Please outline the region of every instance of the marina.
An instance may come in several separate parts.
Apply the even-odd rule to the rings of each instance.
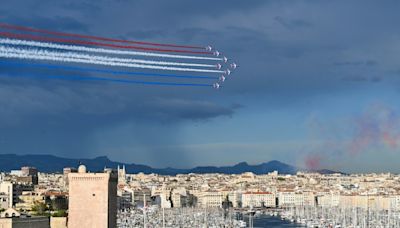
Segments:
[[[163,209],[156,207],[151,207],[144,209],[130,209],[119,211],[117,222],[119,228],[124,228],[143,227],[147,228],[164,227],[207,227],[211,228],[223,227],[227,228],[254,227],[262,227],[283,228],[288,227],[292,228],[299,227],[307,227],[314,228],[318,227],[339,228],[366,228],[370,227],[383,228],[393,228],[400,227],[400,213],[391,211],[381,210],[371,210],[360,208],[328,207],[291,207],[283,209],[260,209],[252,211],[236,210],[230,210],[226,211],[220,208],[177,208]]]
[[[300,224],[309,227],[314,227],[355,228],[366,228],[370,227],[381,228],[393,228],[400,227],[400,214],[398,211],[394,212],[390,210],[373,210],[366,208],[333,207],[306,207],[294,207],[288,208],[281,213],[280,214],[281,219]]]
[[[218,228],[216,227],[236,228],[247,227],[247,223],[237,218],[241,217],[233,213],[226,214],[224,210],[217,208],[200,209],[198,208],[180,208],[162,209],[155,207],[150,207],[145,209],[128,209],[123,211],[119,211],[117,221],[117,227],[122,228],[145,227],[145,228],[166,227],[199,227]]]

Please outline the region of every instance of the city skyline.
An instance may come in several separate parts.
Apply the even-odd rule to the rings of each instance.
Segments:
[[[394,2],[354,1],[350,2],[276,1],[254,1],[250,4],[242,1],[219,2],[145,1],[98,1],[62,2],[26,0],[9,2],[0,8],[0,22],[73,33],[155,42],[214,46],[238,63],[238,69],[219,90],[204,88],[169,88],[103,83],[66,82],[54,80],[25,80],[0,77],[0,150],[5,154],[49,154],[71,158],[92,158],[106,155],[112,160],[161,167],[187,168],[204,165],[223,166],[244,162],[258,164],[272,160],[277,160],[299,167],[339,170],[343,172],[400,172],[398,167],[400,135],[399,97],[400,69],[396,60],[400,54],[400,30],[396,23],[400,18],[397,10],[400,3]],[[13,69],[1,65],[0,76],[10,74]]]

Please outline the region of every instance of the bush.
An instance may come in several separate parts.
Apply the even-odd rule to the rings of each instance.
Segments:
[[[48,210],[48,208],[46,204],[41,202],[35,202],[35,203],[32,208],[32,210],[36,215],[43,216],[47,216],[49,215]]]
[[[54,217],[66,217],[67,215],[66,211],[64,210],[59,210],[55,211],[52,215]]]

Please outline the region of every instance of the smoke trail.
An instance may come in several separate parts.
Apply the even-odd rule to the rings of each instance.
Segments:
[[[312,126],[316,132],[314,134],[319,142],[317,146],[310,146],[306,149],[311,151],[304,156],[304,163],[310,168],[320,165],[327,165],[332,166],[334,161],[336,165],[340,165],[340,160],[352,158],[356,156],[362,156],[368,152],[379,151],[380,155],[385,156],[385,153],[392,151],[398,151],[400,144],[400,116],[397,110],[384,104],[379,103],[369,105],[364,112],[357,114],[346,120],[339,119],[332,122],[322,122],[313,118]]]
[[[129,63],[117,62],[102,60],[98,60],[95,58],[89,58],[89,59],[73,57],[65,53],[50,52],[46,51],[32,50],[18,49],[14,48],[2,47],[0,45],[0,57],[25,59],[38,60],[59,61],[63,62],[80,63],[93,64],[97,65],[114,66],[135,68],[150,69],[166,70],[173,71],[196,72],[209,73],[224,73],[224,71],[218,70],[211,70],[191,68],[168,67],[162,66],[148,65]]]
[[[201,67],[211,67],[216,68],[216,65],[208,64],[183,63],[179,62],[154,61],[150,60],[135,59],[127,58],[121,58],[104,56],[100,56],[85,54],[74,52],[59,52],[51,51],[36,49],[29,49],[30,51],[33,50],[44,55],[53,55],[59,57],[68,57],[72,58],[89,59],[93,59],[101,61],[109,61],[118,62],[135,63],[146,64],[174,66],[178,66]],[[11,50],[12,48],[14,53],[15,51],[13,50],[22,50],[22,49],[7,47]],[[0,46],[0,47],[4,47],[5,46]]]
[[[125,49],[131,49],[147,51],[166,52],[184,53],[191,54],[201,54],[212,55],[213,53],[205,51],[190,51],[186,50],[166,49],[154,48],[150,48],[135,46],[128,46],[97,42],[80,40],[75,40],[58,38],[44,37],[34,35],[24,34],[17,34],[6,32],[0,32],[0,36],[11,38],[20,39],[28,39],[38,41],[52,42],[61,43],[66,43],[82,45],[99,46],[114,48]]]
[[[204,47],[194,46],[181,45],[165,44],[137,41],[132,41],[117,39],[107,38],[95,36],[84,35],[67,33],[51,31],[42,29],[37,29],[28,27],[11,25],[3,23],[0,23],[0,27],[8,29],[33,32],[47,34],[60,36],[64,36],[81,38],[88,39],[105,41],[121,43],[128,43],[146,45],[156,46],[171,47],[179,48],[198,49],[204,49]]]
[[[322,159],[321,154],[307,154],[307,156],[305,158],[305,164],[307,169],[312,170],[316,170],[320,168],[321,167],[321,163]]]
[[[0,44],[19,45],[34,47],[50,48],[55,49],[65,50],[78,51],[86,52],[101,53],[107,54],[128,55],[138,56],[157,57],[167,58],[184,59],[203,60],[222,61],[222,58],[208,57],[194,56],[184,55],[162,54],[158,53],[144,52],[133,51],[119,50],[111,49],[97,48],[74,45],[57,44],[45,42],[29,41],[25,40],[11,39],[0,39]]]
[[[69,66],[61,66],[46,64],[25,63],[13,62],[12,61],[2,62],[0,60],[0,65],[15,67],[34,67],[38,68],[57,69],[76,71],[93,72],[110,74],[126,76],[139,76],[162,77],[180,78],[197,79],[217,79],[220,77],[212,76],[201,76],[185,75],[165,74],[149,73],[141,72],[119,71],[107,70],[103,69],[89,68]]]
[[[134,84],[151,85],[170,86],[181,86],[186,87],[184,86],[193,87],[210,87],[214,86],[211,84],[189,83],[160,82],[156,81],[141,81],[125,79],[115,79],[102,77],[82,76],[73,75],[69,76],[44,75],[25,74],[18,74],[15,76],[8,75],[4,74],[0,74],[0,76],[15,77],[25,77],[34,78],[39,77],[37,78],[58,79],[64,80],[83,81],[98,81],[113,82],[117,83]]]
[[[353,154],[357,154],[362,152],[366,150],[371,146],[375,146],[380,144],[389,146],[392,149],[396,149],[400,143],[400,116],[396,113],[394,109],[381,104],[374,104],[364,113],[356,118],[354,128],[354,132],[353,137],[349,146],[349,151]]]

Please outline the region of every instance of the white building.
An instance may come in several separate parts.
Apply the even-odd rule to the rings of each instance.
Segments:
[[[340,199],[340,195],[337,193],[330,193],[326,194],[317,196],[317,200],[318,206],[328,207],[332,207],[339,206]]]
[[[10,208],[9,199],[10,201],[10,196],[2,192],[0,192],[0,209],[5,209]]]
[[[240,206],[242,203],[242,193],[237,191],[233,191],[228,194],[228,199],[231,203],[232,201],[232,206],[236,208],[240,207]]]
[[[201,207],[205,208],[210,207],[222,207],[223,196],[222,193],[214,191],[204,191],[206,192],[202,192],[199,197],[199,202],[201,206]]]
[[[15,193],[14,184],[10,182],[1,182],[0,185],[0,192],[7,196],[8,196],[8,208],[12,208],[14,201],[14,197],[13,197]]]
[[[391,199],[391,209],[398,210],[400,210],[400,196],[398,195],[394,195],[396,196],[392,196]]]
[[[246,192],[242,194],[242,207],[276,207],[276,203],[275,194],[274,194],[270,192]]]
[[[166,192],[161,192],[163,193],[160,193],[161,204],[161,208],[171,208],[172,206],[171,201],[169,199],[169,193],[168,196]]]
[[[301,193],[303,194],[303,205],[308,206],[315,206],[316,204],[316,198],[314,192],[305,192]]]
[[[10,174],[14,176],[20,176],[18,177],[23,176],[23,174],[21,170],[12,170],[11,169]]]
[[[185,207],[186,205],[186,196],[185,196],[178,192],[172,192],[171,197],[173,207],[176,208]]]
[[[300,192],[288,191],[283,191],[278,193],[278,203],[280,207],[293,206],[299,206],[306,205],[305,201],[307,204],[311,204],[313,202],[312,199],[312,194],[310,200],[310,194],[308,194],[306,195]],[[306,198],[307,200],[304,199]]]

